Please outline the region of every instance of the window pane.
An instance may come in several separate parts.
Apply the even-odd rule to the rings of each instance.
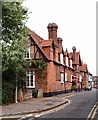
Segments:
[[[65,81],[67,81],[67,73],[65,73]]]
[[[65,74],[61,73],[61,83],[64,83],[64,75]]]
[[[25,56],[27,57],[25,58],[30,58],[30,47],[28,47],[27,50],[27,52]]]
[[[27,86],[30,87],[35,87],[35,76],[34,71],[31,70],[26,72],[27,78]]]
[[[31,78],[30,85],[33,86],[33,75],[31,75]]]
[[[31,75],[33,75],[33,71],[29,71],[31,72]]]
[[[27,86],[29,86],[29,75],[27,78]]]

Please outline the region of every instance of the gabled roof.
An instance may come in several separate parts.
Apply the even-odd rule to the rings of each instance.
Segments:
[[[75,56],[75,60],[73,60],[73,64],[76,64],[81,65],[81,61],[80,52],[76,52]],[[71,53],[73,52],[69,53],[70,58],[73,59],[73,53]]]
[[[82,64],[82,66],[79,66],[79,70],[83,72],[88,72],[87,65],[88,64]]]
[[[45,47],[51,46],[52,47],[53,42],[50,38],[50,40],[45,40],[42,42],[42,46]]]
[[[27,30],[29,34],[32,34],[35,39],[38,40],[45,40],[43,38],[38,35],[33,31],[31,31],[28,27],[28,30]]]
[[[67,48],[65,52],[64,50],[64,56],[68,56],[69,58],[69,54]]]
[[[72,60],[72,57],[73,53],[71,52],[70,51],[69,55]]]
[[[59,46],[58,53],[60,53],[64,52],[63,47],[61,46]]]
[[[33,41],[35,43],[39,50],[42,54],[47,60],[51,60],[49,58],[45,53],[42,48],[42,46],[44,39],[39,36],[34,32],[29,29],[28,28],[28,32],[30,36],[31,41]]]

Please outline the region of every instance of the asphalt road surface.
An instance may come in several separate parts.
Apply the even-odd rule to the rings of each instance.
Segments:
[[[67,105],[62,109],[58,111],[50,113],[51,114],[42,115],[38,114],[40,115],[37,117],[29,116],[31,117],[26,117],[22,119],[23,118],[17,118],[17,120],[69,120],[67,119],[72,120],[70,119],[74,120],[78,120],[76,119],[82,120],[86,120],[90,112],[94,105],[98,100],[98,88],[97,90],[87,91],[76,93],[75,95],[68,98],[71,101],[69,105]],[[12,120],[10,119],[1,119],[4,120]],[[16,119],[11,119],[14,120]]]
[[[90,112],[94,105],[98,100],[98,95],[97,97],[98,91],[97,89],[97,91],[93,90],[91,91],[87,91],[78,93],[74,96],[70,97],[71,103],[67,106],[64,107],[64,109],[58,111],[47,115],[42,116],[39,118],[35,118],[35,120],[43,120],[47,118],[53,118],[51,119],[56,118],[60,118],[58,119],[62,118],[66,118],[66,120],[70,118],[71,120],[71,118],[75,120],[78,119],[82,119],[86,120]]]

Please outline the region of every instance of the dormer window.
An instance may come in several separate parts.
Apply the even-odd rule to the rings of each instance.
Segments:
[[[25,57],[26,59],[30,59],[31,58],[30,51],[30,47],[28,47],[26,51]]]
[[[63,58],[63,54],[61,52],[60,56],[60,60],[61,64],[64,64]]]
[[[70,66],[72,69],[72,59],[70,59]]]
[[[68,61],[68,56],[66,56],[66,66],[69,66]]]

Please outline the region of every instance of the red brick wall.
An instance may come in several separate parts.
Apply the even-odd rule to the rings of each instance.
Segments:
[[[64,90],[64,86],[65,85],[61,84],[61,80],[58,79],[57,81],[56,77],[57,79],[56,74],[57,76],[56,70],[56,66],[53,62],[49,62],[51,63],[48,63],[48,70],[47,68],[48,72],[47,81],[48,81],[47,88],[47,92],[51,92],[62,91]],[[57,73],[59,74],[60,72],[60,71]],[[60,70],[61,69],[57,69],[59,70]]]

